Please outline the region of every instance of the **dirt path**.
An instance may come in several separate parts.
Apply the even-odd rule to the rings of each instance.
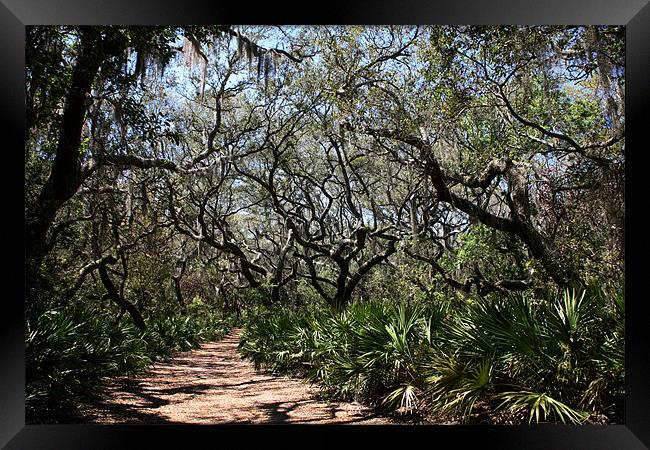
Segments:
[[[142,376],[116,379],[107,388],[100,403],[83,412],[84,422],[99,423],[183,423],[206,424],[248,423],[309,423],[390,424],[390,419],[374,416],[368,408],[356,403],[328,403],[314,399],[317,389],[298,380],[255,371],[251,363],[241,359],[237,349],[241,329],[235,329],[221,341],[204,344],[199,349],[176,354],[172,360],[166,363],[156,363]]]

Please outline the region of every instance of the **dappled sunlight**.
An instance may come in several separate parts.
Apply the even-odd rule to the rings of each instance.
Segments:
[[[388,418],[377,417],[370,409],[359,404],[339,402],[330,403],[314,400],[317,389],[300,380],[255,371],[252,364],[242,359],[237,350],[241,329],[235,329],[221,341],[203,344],[199,349],[176,354],[171,361],[153,365],[145,374],[137,377],[122,377],[112,380],[103,391],[100,401],[84,410],[80,421],[98,423],[195,423],[199,424],[258,423],[274,424],[285,423],[315,423],[384,424],[392,423]]]

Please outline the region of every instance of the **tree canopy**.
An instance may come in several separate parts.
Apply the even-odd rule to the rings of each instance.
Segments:
[[[67,303],[85,289],[96,289],[129,311],[138,325],[145,326],[133,304],[137,288],[164,291],[172,286],[182,307],[181,280],[195,276],[221,289],[259,288],[268,294],[268,302],[298,302],[303,288],[338,309],[369,286],[369,274],[378,268],[390,272],[419,267],[427,274],[417,280],[426,288],[484,292],[549,286],[577,286],[594,281],[621,281],[624,273],[624,36],[622,27],[505,26],[351,27],[32,27],[27,32],[26,212],[28,239],[28,273],[34,287],[44,264],[66,282],[58,298]],[[39,290],[32,289],[27,303],[38,305]]]
[[[530,417],[549,407],[563,420],[581,422],[582,416],[555,400],[621,413],[625,202],[625,28],[617,26],[353,26],[288,27],[219,25],[195,27],[29,26],[26,32],[26,70],[25,195],[27,284],[28,402],[48,396],[55,405],[69,386],[90,377],[86,372],[69,384],[68,375],[66,353],[98,364],[94,374],[142,365],[124,356],[118,364],[106,354],[156,354],[206,336],[222,336],[230,323],[214,311],[239,314],[249,308],[259,320],[247,329],[242,349],[253,360],[290,368],[291,362],[272,353],[302,355],[310,344],[312,359],[293,361],[297,367],[316,366],[314,377],[342,395],[357,386],[355,363],[374,373],[388,402],[411,404],[417,389],[432,388],[438,403],[471,410],[495,370],[501,383],[522,382],[520,393],[501,391],[494,397],[514,406],[533,405]],[[554,292],[595,286],[618,293],[612,296],[565,294],[558,302]],[[456,302],[459,318],[448,321],[441,296]],[[281,309],[279,315],[256,316],[256,306]],[[377,299],[390,299],[392,307],[363,308]],[[553,399],[543,392],[550,379],[557,379]],[[326,312],[311,318],[300,314],[314,307]],[[377,343],[384,345],[385,358],[374,357]],[[462,389],[451,382],[450,373],[467,384]],[[347,359],[334,355],[337,345],[348,352]],[[416,358],[407,345],[426,349]],[[435,374],[425,380],[418,373],[432,368]],[[352,323],[363,329],[349,335]],[[298,342],[312,331],[314,339]]]

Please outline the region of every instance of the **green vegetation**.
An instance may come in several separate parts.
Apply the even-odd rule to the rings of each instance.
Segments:
[[[550,299],[537,299],[525,294],[493,295],[485,299],[477,298],[456,305],[443,301],[411,304],[373,301],[353,304],[340,313],[325,308],[305,311],[259,308],[248,313],[239,351],[258,367],[281,373],[301,376],[320,385],[322,393],[331,398],[363,401],[392,412],[424,414],[467,422],[498,422],[506,411],[510,421],[556,422],[576,424],[606,420],[616,422],[622,420],[624,389],[624,298],[593,289],[588,293],[563,292]]]
[[[28,26],[26,32],[26,106],[25,161],[27,402],[29,422],[60,421],[107,376],[138,371],[175,349],[190,349],[202,340],[217,339],[234,321],[247,320],[241,351],[258,367],[300,375],[319,383],[325,396],[366,401],[382,409],[466,421],[488,421],[584,423],[622,421],[625,257],[625,26],[211,26]]]
[[[197,347],[201,342],[219,339],[225,335],[236,322],[234,318],[217,313],[195,313],[187,315],[161,315],[149,318],[147,329],[142,333],[127,316],[116,320],[114,315],[100,309],[84,306],[67,308],[53,308],[46,311],[33,322],[27,322],[26,359],[26,420],[30,423],[64,422],[74,417],[77,408],[81,403],[91,401],[104,380],[110,376],[136,374],[154,362],[168,359],[173,351],[186,351]]]

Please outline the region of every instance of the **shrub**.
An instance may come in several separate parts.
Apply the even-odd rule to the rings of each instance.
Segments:
[[[65,421],[73,417],[78,405],[92,398],[104,378],[120,374],[134,374],[141,371],[154,361],[168,358],[175,349],[182,351],[197,347],[201,341],[222,338],[234,323],[232,319],[215,312],[196,315],[152,316],[147,319],[147,329],[141,333],[126,316],[115,324],[115,318],[104,312],[81,306],[65,308],[51,308],[27,324],[26,349],[26,417],[28,423]]]
[[[387,301],[356,302],[340,313],[327,309],[294,312],[279,308],[259,308],[247,315],[240,347],[241,354],[254,362],[256,368],[266,368],[275,372],[302,376],[319,384],[324,395],[341,399],[356,399],[391,411],[428,413],[452,415],[461,421],[473,421],[479,403],[494,413],[501,409],[516,415],[526,411],[529,420],[580,423],[604,414],[612,421],[621,420],[624,391],[624,295],[591,288],[584,292],[566,291],[544,299],[525,293],[477,298],[460,304],[447,301],[392,305]]]

